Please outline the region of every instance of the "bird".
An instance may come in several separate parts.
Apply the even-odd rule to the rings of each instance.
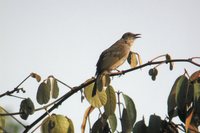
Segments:
[[[136,34],[129,32],[127,32],[123,34],[122,37],[107,49],[102,52],[97,62],[96,67],[96,74],[95,72],[96,79],[92,92],[92,97],[96,95],[97,87],[97,83],[103,73],[109,73],[113,70],[117,70],[117,68],[123,64],[127,59],[130,52],[132,46],[133,46],[135,39],[140,38],[140,35],[142,34]]]

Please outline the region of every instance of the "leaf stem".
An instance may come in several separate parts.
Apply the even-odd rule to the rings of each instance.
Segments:
[[[57,80],[57,81],[70,89],[74,89],[73,88],[60,80],[56,78],[54,79]]]
[[[16,118],[14,116],[10,115],[12,118],[25,128],[26,126]],[[5,114],[9,114],[9,112],[3,108],[2,109],[7,113]]]

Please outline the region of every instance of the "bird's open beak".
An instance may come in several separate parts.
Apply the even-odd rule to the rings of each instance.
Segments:
[[[140,35],[142,34],[134,34],[135,36],[133,37],[137,38],[141,38]]]

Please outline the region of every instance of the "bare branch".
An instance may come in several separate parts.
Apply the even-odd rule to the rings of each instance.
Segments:
[[[17,88],[16,86],[12,91],[8,91],[2,94],[0,94],[0,98],[6,95],[11,95],[12,93],[20,91],[20,90],[24,92],[25,91],[21,88],[18,87],[23,84],[28,78],[32,76],[32,74],[29,74],[18,86],[17,84]]]

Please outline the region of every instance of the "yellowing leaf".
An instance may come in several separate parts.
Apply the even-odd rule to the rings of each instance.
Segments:
[[[35,73],[31,73],[31,77],[35,78],[39,83],[41,80],[41,79],[40,75],[39,75]]]
[[[68,119],[69,125],[68,133],[74,133],[74,126],[72,120],[67,117],[66,116],[67,121]]]
[[[106,90],[107,97],[107,101],[104,107],[105,111],[105,114],[108,116],[114,114],[116,107],[116,97],[115,92],[112,86],[108,86]]]
[[[56,98],[55,99],[58,97],[59,93],[59,88],[57,82],[58,81],[54,78],[53,77],[52,84],[52,91],[51,89],[52,93],[52,98]]]
[[[139,65],[142,65],[142,60],[139,54],[137,54],[139,63]]]
[[[200,70],[199,70],[195,72],[190,76],[190,80],[193,81],[198,79],[199,77],[200,79]]]
[[[47,83],[46,83],[48,88],[51,90],[52,90],[52,83],[51,78],[49,78],[47,79]]]
[[[134,52],[130,51],[129,55],[127,59],[128,62],[132,68],[136,67],[138,63],[136,55]]]
[[[188,128],[188,132],[186,133],[199,133],[199,130],[197,125],[191,123]]]
[[[85,128],[87,120],[87,119],[92,111],[94,110],[94,107],[93,106],[89,106],[86,110],[84,114],[84,115],[81,127],[81,132],[84,133],[85,132]]]
[[[69,121],[68,120],[65,116],[61,115],[56,115],[54,114],[48,117],[44,120],[42,125],[41,128],[41,132],[44,133],[68,133],[70,125]]]
[[[92,84],[91,84],[86,87],[85,86],[84,93],[84,94],[88,102],[94,107],[100,108],[102,106],[106,104],[107,100],[107,96],[105,90],[99,91],[98,88],[95,96],[92,96],[92,92],[94,84],[93,82]],[[89,81],[92,79],[88,80]]]
[[[39,86],[37,93],[37,94],[36,98],[38,103],[42,105],[43,104],[49,103],[48,102],[50,98],[50,89],[46,83],[44,82],[42,82]]]
[[[5,116],[0,116],[0,127],[4,129],[5,127],[6,121],[5,117],[6,118]],[[1,114],[5,114],[6,113],[2,107],[0,107],[0,112]],[[1,132],[3,133],[3,130],[1,128],[0,131]]]
[[[193,116],[194,110],[192,110],[192,111],[186,119],[185,125],[186,133],[187,133],[191,122]]]

